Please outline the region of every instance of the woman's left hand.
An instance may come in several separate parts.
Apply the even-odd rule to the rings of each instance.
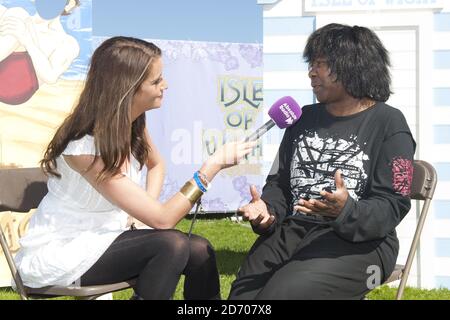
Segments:
[[[335,179],[336,191],[330,193],[324,190],[320,192],[321,196],[325,199],[321,200],[317,199],[304,200],[306,199],[301,199],[298,201],[298,205],[294,206],[294,211],[300,211],[305,214],[319,214],[324,216],[333,217],[337,217],[342,211],[349,195],[348,191],[346,187],[343,179],[341,175],[341,171],[337,170],[335,174]]]

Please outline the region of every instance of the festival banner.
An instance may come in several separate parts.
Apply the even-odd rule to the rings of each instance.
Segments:
[[[147,123],[150,134],[166,160],[167,170],[163,189],[160,200],[164,201],[174,195],[214,151],[228,141],[242,139],[262,124],[263,114],[262,53],[262,44],[238,43],[225,43],[182,41],[151,40],[163,50],[164,76],[170,88],[165,92],[162,108],[147,112]],[[253,153],[239,165],[222,171],[215,178],[210,189],[202,198],[203,209],[207,212],[217,212],[234,211],[251,200],[249,188],[252,183],[260,192],[263,183],[262,168],[263,145],[260,141]]]

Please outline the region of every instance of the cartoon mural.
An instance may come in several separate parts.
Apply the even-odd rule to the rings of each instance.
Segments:
[[[75,103],[83,84],[92,50],[92,27],[91,16],[92,0],[0,0],[0,167],[34,167],[38,166],[44,150],[57,128]],[[0,223],[6,235],[7,240],[13,253],[19,248],[18,240],[25,231],[31,212],[26,214],[10,212],[0,214]],[[0,249],[0,287],[10,286],[10,273]]]
[[[53,84],[57,81],[59,77],[79,54],[79,46],[77,40],[66,33],[60,22],[61,15],[69,15],[79,4],[79,0],[58,0],[54,1],[42,0],[35,0],[37,13],[32,16],[24,9],[20,7],[7,8],[1,5],[0,10],[0,101],[9,104],[16,105],[28,101],[43,82]]]
[[[92,30],[91,25],[91,0],[0,0],[0,167],[37,167],[44,150],[55,130],[73,106],[81,88],[91,51]]]

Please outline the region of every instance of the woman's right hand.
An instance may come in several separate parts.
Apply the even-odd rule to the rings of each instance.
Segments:
[[[245,141],[239,141],[237,142],[230,142],[225,144],[215,151],[213,155],[211,155],[208,161],[213,164],[218,165],[220,169],[224,169],[235,165],[239,163],[246,155],[250,153],[257,144],[256,141],[243,142]]]
[[[227,143],[222,146],[215,151],[207,160],[199,170],[205,176],[208,181],[212,181],[215,176],[220,170],[231,167],[239,163],[244,157],[250,153],[257,144],[256,141],[244,142],[243,140],[238,142],[233,142]]]

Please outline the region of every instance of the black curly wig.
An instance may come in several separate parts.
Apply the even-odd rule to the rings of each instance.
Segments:
[[[348,93],[355,98],[362,98],[366,97],[374,100],[383,102],[387,101],[391,93],[391,78],[389,70],[390,64],[389,54],[376,34],[371,30],[365,27],[344,25],[333,23],[318,29],[310,35],[304,50],[303,57],[307,63],[311,64],[318,58],[326,59],[332,75],[336,75],[336,81],[340,81]]]

